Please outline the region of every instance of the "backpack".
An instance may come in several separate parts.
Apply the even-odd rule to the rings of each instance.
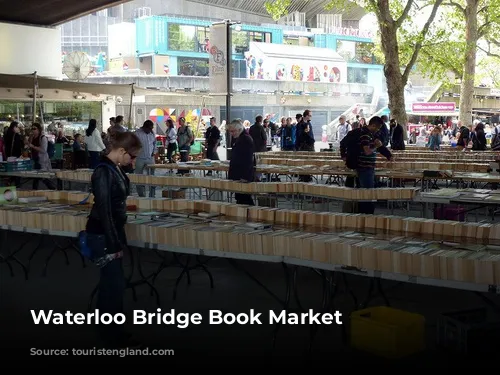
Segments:
[[[340,143],[340,149],[341,157],[346,159],[346,164],[347,168],[352,169],[357,169],[358,165],[358,160],[360,152],[360,140],[362,128],[350,130]]]
[[[190,135],[191,138],[192,136],[192,142],[191,140],[190,146],[191,146],[195,143],[195,139],[194,135],[192,131],[189,127],[188,125],[187,129],[188,135]]]
[[[189,126],[186,126],[186,130],[183,132],[179,134],[184,134],[188,133],[187,134],[191,139],[192,137],[192,142],[191,140],[190,145],[191,146],[193,145],[195,141],[193,132],[192,131]]]

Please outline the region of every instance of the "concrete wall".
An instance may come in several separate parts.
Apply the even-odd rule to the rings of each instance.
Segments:
[[[276,93],[285,95],[291,92],[316,93],[316,95],[322,94],[326,96],[332,96],[341,101],[344,97],[356,96],[358,102],[369,102],[370,98],[373,93],[373,86],[362,84],[306,82],[283,81],[267,80],[256,80],[233,78],[233,91],[238,92],[246,92],[250,94],[263,93]],[[161,90],[179,91],[180,90],[184,92],[195,91],[209,92],[209,77],[171,76],[172,77],[160,76],[136,76],[96,76],[87,78],[86,82],[98,83],[129,84],[134,82],[137,86],[142,87],[157,88]],[[313,100],[318,96],[309,95],[300,97]]]

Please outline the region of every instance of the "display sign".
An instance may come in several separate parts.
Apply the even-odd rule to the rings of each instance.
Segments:
[[[14,203],[18,202],[17,201],[17,196],[16,187],[12,186],[13,187],[8,186],[10,187],[0,187],[0,205]]]
[[[227,46],[228,42],[227,37],[227,29],[229,25],[225,23],[218,24],[215,24],[210,27],[210,43],[207,47],[209,54],[209,66],[210,88],[210,92],[213,94],[226,94],[231,92],[230,81],[232,81],[227,79],[228,75],[229,64],[231,63],[230,59],[227,55]]]
[[[412,112],[416,113],[421,112],[452,112],[456,111],[456,103],[452,102],[435,102],[431,103],[413,103],[412,106]]]

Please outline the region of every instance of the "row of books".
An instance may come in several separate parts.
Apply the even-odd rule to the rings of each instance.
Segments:
[[[433,240],[450,240],[459,242],[472,240],[493,245],[500,244],[500,224],[482,223],[471,223],[389,215],[370,215],[312,211],[239,205],[228,202],[221,202],[198,200],[128,197],[127,206],[131,208],[131,214],[138,212],[179,212],[204,213],[220,215],[233,220],[264,223],[272,225],[285,225],[333,230],[346,229],[377,233],[389,233],[405,236],[417,236]],[[82,201],[88,194],[64,191],[38,191],[18,191],[19,197],[38,197],[43,196],[53,203],[65,202],[73,205],[72,210],[83,209],[77,203]],[[30,205],[30,207],[41,207],[44,203]],[[88,201],[91,205],[93,201],[92,195]]]
[[[437,161],[432,162],[404,161],[400,162],[396,161],[392,162],[388,162],[381,159],[376,162],[376,168],[418,170],[448,170],[466,172],[478,172],[485,173],[489,171],[490,167],[489,162],[480,163],[476,162],[461,162],[445,163]],[[285,165],[295,167],[299,166],[306,167],[316,167],[327,166],[331,168],[337,168],[341,169],[345,168],[345,163],[343,160],[325,159],[319,157],[314,159],[303,159],[296,157],[291,159],[281,158],[262,158],[259,160],[260,164]],[[436,157],[432,159],[436,160]]]
[[[434,161],[438,155],[439,160],[469,162],[489,162],[494,161],[497,154],[493,152],[454,152],[418,151],[394,151],[390,151],[396,160],[415,160]],[[257,160],[280,158],[286,158],[315,159],[320,158],[325,160],[340,159],[340,152],[324,152],[320,153],[310,152],[300,152],[278,151],[272,152],[264,152],[256,153]],[[383,155],[377,154],[378,158],[383,159]]]
[[[339,227],[332,230],[309,230],[307,225],[298,227],[245,220],[233,220],[219,216],[209,217],[210,212],[193,212],[184,210],[179,212],[145,212],[132,214],[126,226],[127,239],[131,241],[192,249],[212,250],[217,252],[290,257],[302,260],[331,264],[438,279],[485,284],[498,284],[500,280],[500,248],[475,241],[469,243],[462,241],[429,241],[413,236],[396,236],[381,238],[374,234],[360,230],[350,231]],[[76,233],[85,228],[87,211],[78,207],[62,205],[58,203],[43,203],[38,206],[6,205],[0,207],[0,226],[19,226],[51,231],[66,231]]]
[[[143,184],[161,186],[192,188],[199,188],[253,194],[263,194],[267,193],[286,194],[298,194],[335,199],[352,200],[413,200],[418,191],[418,188],[387,188],[365,189],[356,189],[331,185],[296,182],[259,182],[245,183],[217,178],[178,177],[174,176],[156,176],[132,174],[128,176],[133,184]],[[61,171],[56,174],[59,179],[83,182],[90,182],[91,178],[91,172],[87,170],[77,170],[75,171]]]

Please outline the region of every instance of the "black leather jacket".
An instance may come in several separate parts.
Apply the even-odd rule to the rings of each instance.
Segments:
[[[102,165],[97,167],[93,172],[91,182],[94,199],[94,203],[89,216],[86,229],[88,233],[97,234],[104,234],[106,237],[107,253],[114,253],[123,250],[126,245],[126,241],[124,229],[127,220],[126,211],[126,202],[127,198],[130,193],[130,182],[128,177],[123,171],[121,167],[117,167],[113,162],[106,157],[102,157],[101,164],[107,164],[112,168]]]

